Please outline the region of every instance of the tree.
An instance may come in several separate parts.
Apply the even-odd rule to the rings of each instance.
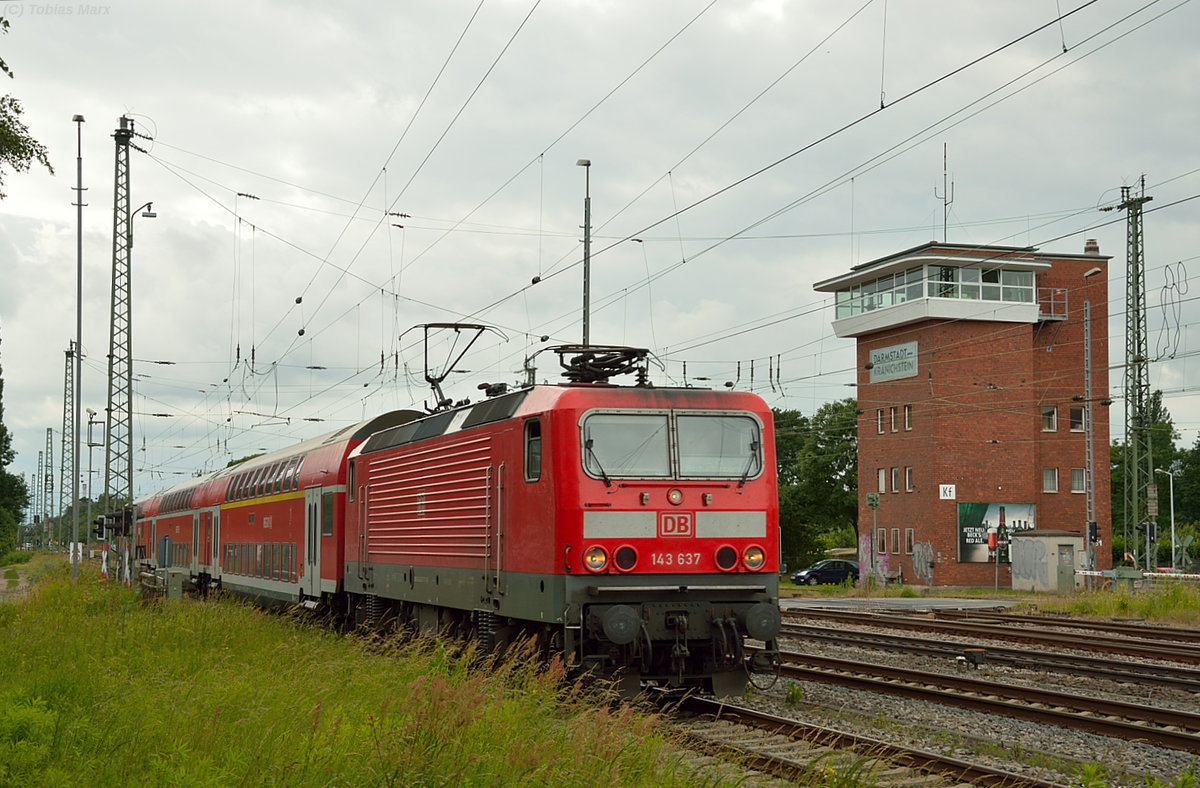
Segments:
[[[1125,523],[1125,476],[1128,453],[1128,442],[1113,441],[1110,450],[1112,534],[1112,553],[1114,565],[1124,563],[1126,553],[1132,552],[1130,544],[1126,544],[1125,533],[1136,536],[1138,523]],[[1157,390],[1151,394],[1148,404],[1148,417],[1150,424],[1150,440],[1153,468],[1170,469],[1183,454],[1176,449],[1175,442],[1179,437],[1170,414],[1163,404],[1161,391]],[[1169,560],[1170,550],[1169,523],[1169,500],[1167,492],[1167,480],[1160,474],[1155,474],[1150,481],[1159,487],[1159,514],[1157,518],[1160,536],[1158,543],[1158,551]],[[1176,493],[1178,502],[1180,479],[1176,480]]]
[[[53,174],[53,169],[50,165],[46,148],[34,139],[21,118],[24,111],[19,101],[11,95],[7,94],[0,98],[0,200],[5,198],[3,177],[5,165],[17,172],[27,172],[34,161],[47,168]],[[10,78],[14,78],[14,74],[4,60],[0,57],[0,70]],[[9,22],[0,16],[0,32],[7,33],[9,28]]]
[[[3,422],[3,371],[0,365],[0,556],[16,546],[18,524],[24,511],[29,505],[29,497],[28,490],[23,478],[10,473],[5,468],[15,460],[16,453],[12,448],[11,437]]]
[[[795,411],[775,411],[777,458],[779,463],[781,536],[783,554],[791,561],[806,563],[818,557],[829,547],[854,545],[857,522],[857,405],[854,398],[823,404],[810,419]]]

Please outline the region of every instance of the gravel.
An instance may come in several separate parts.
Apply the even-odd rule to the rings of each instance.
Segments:
[[[784,701],[791,681],[781,680],[769,688],[752,693],[750,704],[759,709],[808,722],[831,724],[841,729],[898,744],[929,750],[1066,784],[1080,785],[1080,764],[1102,764],[1106,771],[1105,786],[1145,786],[1144,774],[1171,785],[1182,774],[1200,771],[1197,756],[1186,752],[930,703],[810,682],[800,682],[803,703],[793,706]],[[1183,691],[1142,685],[1126,685],[1063,673],[984,664],[978,671],[979,676],[994,676],[998,684],[1035,686],[1083,695],[1139,702],[1152,701],[1161,706],[1200,712],[1200,697]],[[882,664],[895,664],[922,671],[952,673],[958,669],[953,660],[823,643],[812,643],[786,638],[781,641],[782,649]],[[963,644],[986,647],[987,642],[974,637]],[[819,621],[804,622],[824,627]]]

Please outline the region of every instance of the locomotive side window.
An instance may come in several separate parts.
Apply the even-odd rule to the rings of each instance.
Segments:
[[[583,455],[585,471],[596,477],[671,477],[671,471],[668,435],[668,419],[666,414],[627,414],[594,414],[586,418],[583,425]]]
[[[761,443],[758,423],[749,417],[712,414],[706,415],[680,415],[677,419],[679,458],[679,474],[683,477],[754,477],[761,471],[762,463]]]
[[[537,481],[541,474],[542,450],[540,420],[532,419],[525,423],[524,437],[525,441],[524,464],[524,480],[530,482]]]

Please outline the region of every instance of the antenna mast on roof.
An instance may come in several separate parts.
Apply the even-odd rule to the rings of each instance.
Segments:
[[[934,190],[934,195],[943,202],[943,243],[947,242],[948,238],[947,234],[948,214],[949,206],[953,203],[954,184],[951,180],[947,188],[947,144],[943,142],[943,179],[942,194],[939,195],[936,186]]]

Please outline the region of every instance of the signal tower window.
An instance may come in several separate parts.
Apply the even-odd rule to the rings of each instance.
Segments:
[[[525,423],[524,438],[525,443],[524,458],[524,479],[528,482],[540,480],[542,459],[542,442],[540,421],[536,419],[530,419]]]

